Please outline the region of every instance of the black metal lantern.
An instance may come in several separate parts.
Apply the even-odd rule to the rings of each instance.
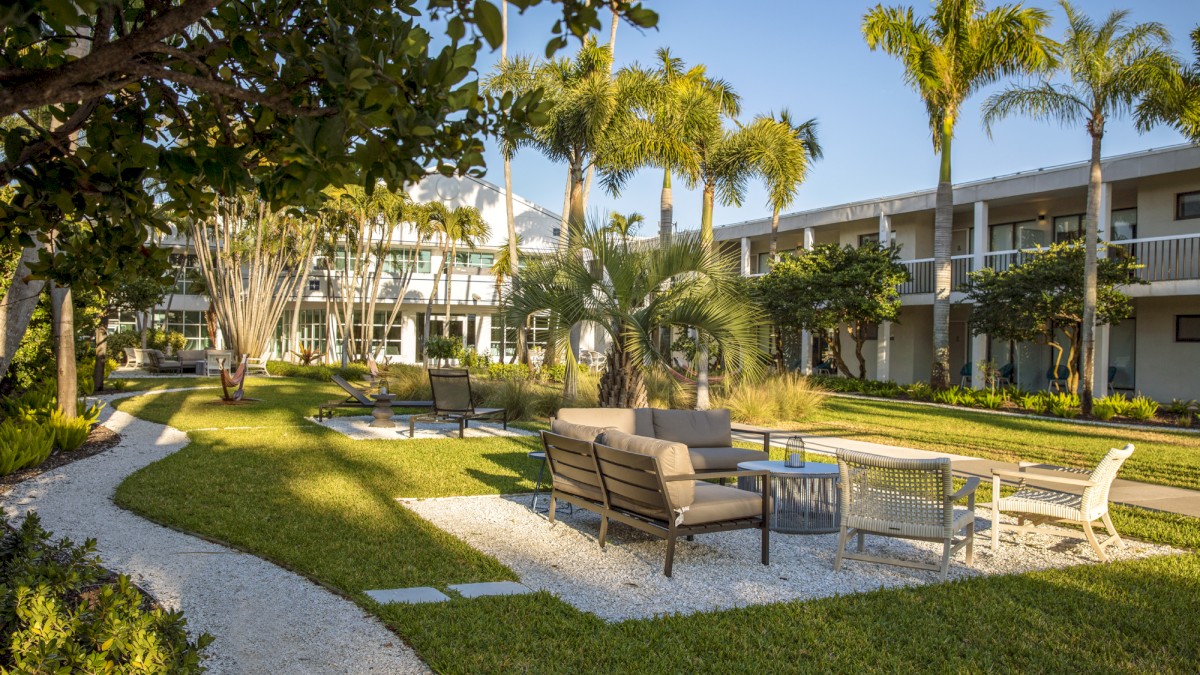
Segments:
[[[801,468],[805,466],[805,443],[801,436],[796,435],[789,438],[786,445],[785,466],[789,468]]]

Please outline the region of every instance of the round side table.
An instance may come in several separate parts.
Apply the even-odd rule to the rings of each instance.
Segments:
[[[791,534],[809,534],[838,532],[839,501],[840,497],[837,485],[839,477],[838,465],[808,462],[804,467],[786,467],[784,461],[751,461],[738,464],[738,470],[765,470],[770,472],[767,477],[772,501],[772,531]],[[758,492],[762,490],[758,477],[738,478],[738,488]]]
[[[396,426],[392,418],[393,413],[392,406],[392,402],[396,400],[397,395],[393,394],[382,394],[371,396],[375,401],[375,406],[372,411],[373,420],[368,426],[378,428],[393,428]]]

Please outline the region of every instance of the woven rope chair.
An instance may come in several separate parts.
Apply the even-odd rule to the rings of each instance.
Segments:
[[[843,558],[939,571],[942,579],[946,578],[951,557],[962,548],[966,548],[966,565],[973,565],[974,519],[974,494],[980,480],[972,476],[958,492],[953,490],[950,461],[946,458],[924,460],[896,459],[861,452],[837,450],[840,475],[840,526],[835,570],[840,570]],[[870,555],[863,552],[866,534],[943,543],[943,552],[940,564],[924,563]],[[848,540],[857,534],[857,553],[846,552]],[[954,504],[965,497],[967,501],[967,509],[955,509]]]
[[[1110,544],[1124,545],[1109,516],[1108,501],[1111,485],[1124,462],[1135,450],[1131,443],[1120,449],[1111,449],[1086,479],[1043,474],[1029,474],[1026,469],[1037,467],[1078,474],[1082,471],[1022,462],[1017,471],[993,469],[992,530],[992,550],[998,551],[1000,530],[1029,531],[1046,522],[1066,522],[1081,525],[1084,535],[1101,562],[1108,561],[1104,549]],[[1018,482],[1018,491],[1006,499],[1000,497],[1001,481],[1004,477]],[[1026,487],[1027,479],[1068,488],[1083,489],[1081,494],[1049,488]],[[1103,542],[1098,541],[1093,528],[1093,522],[1101,520],[1110,536]],[[1018,525],[1001,525],[999,518],[1001,511],[1018,515]]]

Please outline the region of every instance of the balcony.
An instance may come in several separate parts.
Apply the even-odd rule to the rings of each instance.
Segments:
[[[1189,234],[1172,236],[1144,238],[1114,242],[1114,246],[1125,251],[1139,261],[1142,266],[1136,273],[1137,278],[1147,282],[1200,280],[1200,234]],[[905,295],[933,293],[935,285],[933,258],[901,261],[909,269],[911,280],[900,286],[900,293]],[[1035,252],[1031,250],[1010,250],[986,253],[984,257],[985,265],[998,271],[1003,271],[1028,259]],[[972,269],[972,255],[961,255],[952,257],[952,291],[962,291],[968,274]]]

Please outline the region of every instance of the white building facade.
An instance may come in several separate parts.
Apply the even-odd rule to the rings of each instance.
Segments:
[[[1128,286],[1123,290],[1133,298],[1134,317],[1098,330],[1095,392],[1141,393],[1157,400],[1200,399],[1200,146],[1179,146],[1104,159],[1099,238],[1122,248],[1145,265],[1137,274],[1149,284]],[[983,386],[980,361],[1013,366],[1015,383],[1028,390],[1046,389],[1052,363],[1052,347],[1035,344],[1012,344],[970,334],[971,304],[960,290],[968,272],[986,267],[1003,268],[1016,263],[1020,250],[1079,237],[1086,205],[1088,165],[1083,163],[1029,171],[955,186],[952,249],[951,373],[955,383],[963,376],[976,387]],[[896,243],[912,279],[902,287],[902,309],[899,322],[878,326],[876,338],[868,343],[867,377],[905,384],[929,379],[932,354],[934,190],[782,215],[780,219],[779,250],[785,252],[831,242],[854,245],[870,240]],[[755,275],[767,271],[770,219],[760,219],[716,228],[716,240],[740,255],[744,275]],[[799,367],[808,371],[822,357],[822,345],[805,336]]]

